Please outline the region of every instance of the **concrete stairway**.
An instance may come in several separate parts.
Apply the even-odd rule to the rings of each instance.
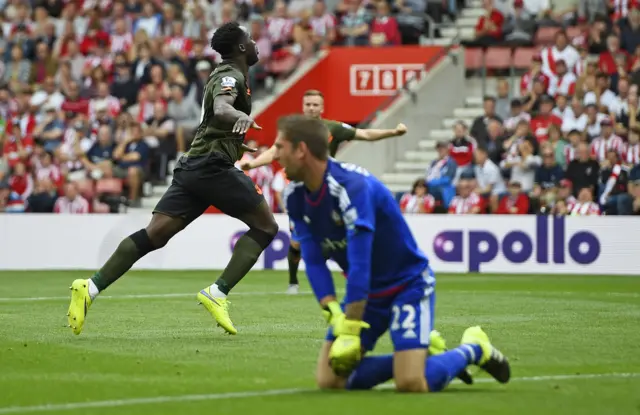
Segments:
[[[470,78],[465,80],[465,87],[466,95],[464,107],[455,109],[450,117],[444,118],[440,125],[425,125],[423,130],[429,132],[426,139],[419,142],[418,147],[405,153],[403,158],[395,162],[393,171],[383,174],[381,179],[393,192],[401,192],[409,190],[412,184],[417,178],[424,177],[426,169],[430,162],[437,158],[435,147],[438,140],[447,141],[452,139],[453,135],[452,126],[459,120],[465,122],[469,128],[474,119],[483,114],[482,103],[482,81],[478,78]],[[496,80],[489,78],[486,85],[487,93],[494,94],[496,87]],[[516,88],[518,83],[514,81],[512,85]]]

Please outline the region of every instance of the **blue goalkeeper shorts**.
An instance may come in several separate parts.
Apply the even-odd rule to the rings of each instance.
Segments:
[[[435,281],[433,271],[429,268],[419,277],[397,291],[387,296],[376,296],[368,298],[363,320],[372,327],[361,331],[361,345],[365,351],[373,350],[378,340],[388,329],[395,351],[398,351],[428,348],[430,333],[434,327],[435,295]],[[327,342],[336,340],[330,327],[326,337]]]

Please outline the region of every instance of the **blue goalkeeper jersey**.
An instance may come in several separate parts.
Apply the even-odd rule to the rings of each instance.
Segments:
[[[317,192],[310,193],[302,183],[290,183],[285,192],[285,199],[294,238],[300,242],[302,254],[310,283],[318,300],[328,295],[335,295],[331,274],[326,264],[327,259],[333,259],[347,275],[346,294],[345,299],[347,303],[390,294],[417,279],[421,279],[428,268],[428,259],[418,246],[391,192],[376,178],[362,167],[329,159],[322,186]]]

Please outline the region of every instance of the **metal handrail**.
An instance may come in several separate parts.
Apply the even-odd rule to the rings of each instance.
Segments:
[[[379,105],[362,121],[358,125],[359,128],[365,128],[371,124],[383,110],[393,103],[402,93],[407,93],[413,102],[417,104],[417,94],[409,88],[410,83],[415,80],[412,78],[404,81],[403,85],[401,87],[397,88],[393,95],[390,96]],[[454,64],[457,64],[458,57],[450,52],[458,46],[458,37],[456,36],[449,45],[445,46],[441,52],[431,57],[428,61],[423,64],[423,70],[426,71],[442,57],[448,55],[452,59]]]

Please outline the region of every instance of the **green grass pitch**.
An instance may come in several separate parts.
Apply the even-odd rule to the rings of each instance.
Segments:
[[[283,271],[251,272],[232,294],[231,317],[240,330],[236,337],[223,335],[204,308],[196,306],[195,293],[216,279],[217,272],[132,272],[109,289],[92,307],[83,333],[76,337],[65,326],[69,283],[86,272],[0,272],[0,415],[40,413],[79,414],[184,414],[199,413],[224,414],[468,414],[640,414],[640,278],[605,276],[592,277],[552,276],[438,275],[436,325],[453,347],[466,327],[480,323],[498,347],[511,359],[513,382],[502,387],[479,373],[475,386],[465,386],[456,381],[442,394],[402,395],[389,390],[362,392],[321,392],[314,390],[314,367],[326,327],[306,283],[303,295],[283,296],[287,278]],[[386,335],[375,352],[382,353],[392,350]]]

